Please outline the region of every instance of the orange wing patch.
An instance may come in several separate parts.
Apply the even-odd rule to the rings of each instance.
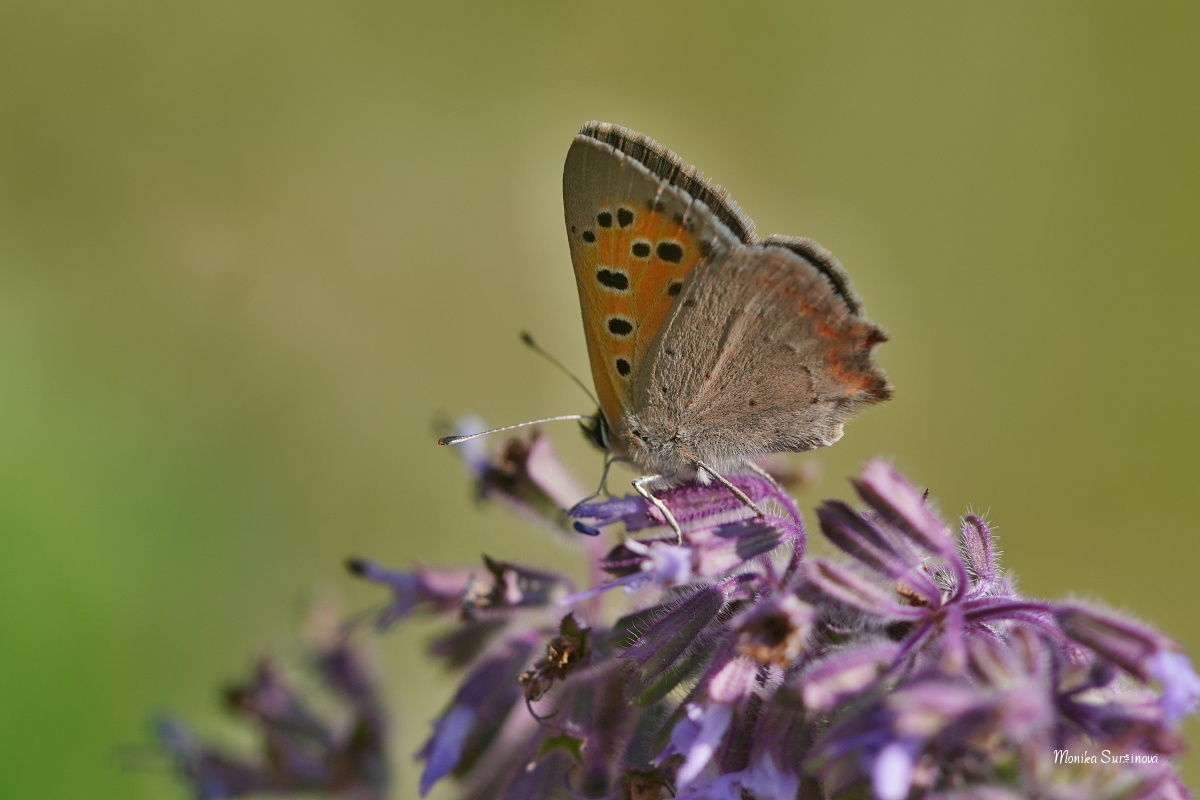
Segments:
[[[584,325],[594,382],[603,411],[611,423],[620,420],[631,399],[634,379],[681,288],[686,277],[704,258],[699,241],[681,219],[674,219],[656,208],[654,203],[626,198],[607,203],[595,210],[589,226],[570,232],[575,241],[577,279],[579,283]]]

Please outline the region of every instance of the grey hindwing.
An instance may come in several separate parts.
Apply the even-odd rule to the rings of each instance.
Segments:
[[[871,362],[870,347],[884,338],[877,328],[857,313],[857,301],[831,279],[829,264],[811,262],[784,241],[737,247],[727,258],[697,267],[669,315],[647,367],[634,389],[633,417],[643,432],[676,440],[682,452],[704,461],[736,466],[747,458],[773,452],[802,451],[829,444],[841,437],[842,424],[859,405],[884,399],[891,394],[881,371]],[[814,253],[829,255],[817,245]]]

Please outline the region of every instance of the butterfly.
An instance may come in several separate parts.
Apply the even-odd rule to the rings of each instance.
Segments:
[[[873,348],[887,338],[866,316],[841,266],[831,253],[810,239],[778,236],[755,240],[753,223],[721,187],[709,183],[668,149],[645,136],[617,125],[593,122],[584,126],[569,149],[564,170],[565,217],[592,374],[600,408],[589,433],[616,458],[646,473],[633,484],[680,531],[671,513],[647,488],[656,482],[716,479],[751,504],[722,474],[756,467],[755,460],[770,453],[806,451],[838,441],[845,421],[860,407],[888,399],[893,391],[872,357]]]
[[[654,140],[618,125],[594,122],[586,124],[571,144],[564,170],[565,218],[599,412],[592,416],[572,415],[541,420],[583,419],[588,436],[612,456],[644,472],[632,485],[657,508],[682,542],[680,524],[650,487],[693,480],[720,482],[751,508],[762,511],[723,474],[748,469],[766,476],[754,461],[770,453],[806,451],[834,443],[842,436],[844,422],[860,407],[889,399],[893,390],[872,358],[873,348],[887,338],[867,317],[834,255],[809,238],[775,236],[755,240],[753,223],[727,194]],[[520,426],[516,425],[476,434],[442,438],[445,445]]]

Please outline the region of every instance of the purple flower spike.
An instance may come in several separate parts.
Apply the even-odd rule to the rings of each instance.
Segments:
[[[1200,679],[1177,643],[1157,631],[1092,607],[1022,597],[1002,570],[988,524],[973,515],[946,526],[920,491],[882,460],[868,463],[855,485],[866,509],[835,500],[820,505],[816,514],[835,556],[807,559],[805,530],[793,500],[759,474],[726,476],[764,511],[760,516],[720,484],[691,483],[655,491],[680,522],[682,541],[665,528],[663,516],[640,495],[585,503],[564,514],[569,480],[540,438],[512,444],[495,464],[481,449],[468,455],[482,494],[568,531],[572,524],[597,538],[571,537],[586,558],[588,589],[575,593],[558,573],[486,558],[482,569],[397,571],[359,560],[353,569],[392,593],[385,621],[431,610],[447,627],[428,652],[464,676],[421,750],[420,792],[454,778],[462,800],[936,800],[1182,800],[1190,797],[1170,763],[1184,748],[1177,727],[1200,701]],[[265,756],[258,761],[216,751],[174,724],[162,724],[160,736],[198,797],[215,799],[284,792],[321,792],[340,800],[381,800],[386,786],[386,721],[367,673],[349,650],[334,643],[315,660],[334,698],[348,706],[348,730],[315,712],[277,670],[266,668],[235,696],[237,709],[264,730]]]

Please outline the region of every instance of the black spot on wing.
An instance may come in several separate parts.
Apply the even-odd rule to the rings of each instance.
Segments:
[[[604,228],[611,228],[613,224],[613,215],[607,211],[602,211],[597,216],[597,223]]]
[[[682,289],[682,281],[678,280],[673,280],[668,283],[667,290],[668,295],[673,297],[678,295]]]
[[[622,207],[617,210],[617,219],[619,227],[624,228],[628,227],[633,224],[635,217],[634,212],[628,208]]]
[[[651,252],[651,245],[648,241],[638,240],[633,243],[631,247],[631,253],[635,258],[642,259],[649,259]]]
[[[618,292],[624,292],[628,291],[630,283],[628,275],[623,270],[607,267],[598,267],[596,271],[596,280],[603,286],[611,290]]]
[[[616,336],[624,338],[632,334],[635,325],[628,318],[616,316],[612,316],[607,319],[606,325],[610,333]]]
[[[627,377],[631,371],[631,365],[629,361],[623,358],[617,358],[614,363],[618,373],[623,377]]]
[[[656,249],[656,253],[659,258],[664,261],[677,264],[681,262],[684,254],[683,247],[677,242],[670,240],[663,240],[658,243]]]
[[[581,237],[585,242],[592,243],[596,242],[596,237],[593,231],[589,230],[585,230],[581,235]]]

